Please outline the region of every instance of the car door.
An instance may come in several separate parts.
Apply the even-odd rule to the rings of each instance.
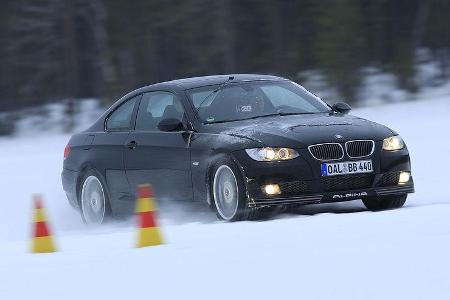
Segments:
[[[153,184],[155,196],[160,200],[167,198],[178,200],[192,199],[192,193],[189,140],[191,133],[182,130],[170,132],[164,132],[158,129],[158,123],[164,119],[178,119],[182,122],[186,122],[185,110],[180,100],[173,93],[161,91],[143,93],[138,110],[134,129],[127,138],[128,147],[125,151],[125,162],[126,174],[132,190],[136,190],[139,184]]]
[[[124,151],[127,140],[139,102],[141,95],[137,95],[125,101],[113,111],[109,115],[105,121],[105,131],[94,134],[92,147],[96,151],[90,151],[93,156],[90,160],[95,163],[95,168],[103,174],[108,187],[110,204],[113,212],[122,212],[132,197],[130,193],[130,187],[125,173],[124,160]]]

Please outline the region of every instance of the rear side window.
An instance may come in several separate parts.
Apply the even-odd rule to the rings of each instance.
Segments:
[[[106,125],[107,130],[119,131],[120,130],[129,130],[131,126],[131,121],[135,105],[141,95],[139,95],[132,98],[121,105],[108,117]]]

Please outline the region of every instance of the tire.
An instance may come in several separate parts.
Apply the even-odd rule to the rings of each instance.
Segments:
[[[399,195],[384,197],[373,197],[365,199],[362,200],[367,209],[374,211],[393,209],[399,208],[403,206],[407,198],[407,197],[406,193],[405,195]]]
[[[84,223],[90,226],[101,225],[110,215],[109,198],[106,189],[106,185],[99,174],[94,169],[88,169],[83,175],[78,190],[78,195],[80,211]]]
[[[268,207],[256,208],[248,208],[247,205],[246,187],[241,173],[235,163],[230,158],[222,158],[215,163],[210,174],[211,174],[209,182],[210,183],[209,190],[211,198],[211,205],[217,216],[220,220],[224,220],[230,222],[237,221],[254,220],[267,219],[271,217],[279,211],[279,208]],[[236,198],[232,199],[237,202],[228,213],[223,209],[224,207],[218,197],[219,193],[225,191],[218,189],[215,185],[222,170],[226,170],[231,175],[232,172],[231,183],[235,184],[236,191],[235,192]]]
[[[246,204],[246,191],[242,175],[234,162],[227,158],[222,158],[216,162],[212,169],[210,181],[210,187],[211,203],[214,211],[219,219],[227,221],[234,221],[245,220],[246,218],[244,211]]]

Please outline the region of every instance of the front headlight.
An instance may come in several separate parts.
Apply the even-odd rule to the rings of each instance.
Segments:
[[[290,160],[295,158],[299,156],[298,152],[292,149],[288,148],[275,148],[268,147],[264,148],[260,148],[246,149],[246,153],[253,159],[257,161],[275,161]]]
[[[392,137],[385,138],[383,141],[383,150],[392,151],[400,150],[404,148],[404,143],[401,137],[399,136],[390,136]]]

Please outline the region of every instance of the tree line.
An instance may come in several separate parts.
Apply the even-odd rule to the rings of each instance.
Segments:
[[[450,48],[450,0],[282,0],[278,1],[238,0],[24,0],[3,0],[0,18],[0,110],[9,110],[67,98],[69,113],[73,110],[77,99],[95,97],[111,102],[130,90],[148,84],[177,78],[226,73],[269,73],[296,79],[299,72],[306,70],[319,70],[344,99],[350,102],[357,101],[356,92],[362,81],[361,68],[372,65],[394,74],[399,87],[414,92],[420,88],[414,80],[417,62],[415,52],[421,47],[429,49],[440,65],[442,77],[447,78],[449,74]]]

